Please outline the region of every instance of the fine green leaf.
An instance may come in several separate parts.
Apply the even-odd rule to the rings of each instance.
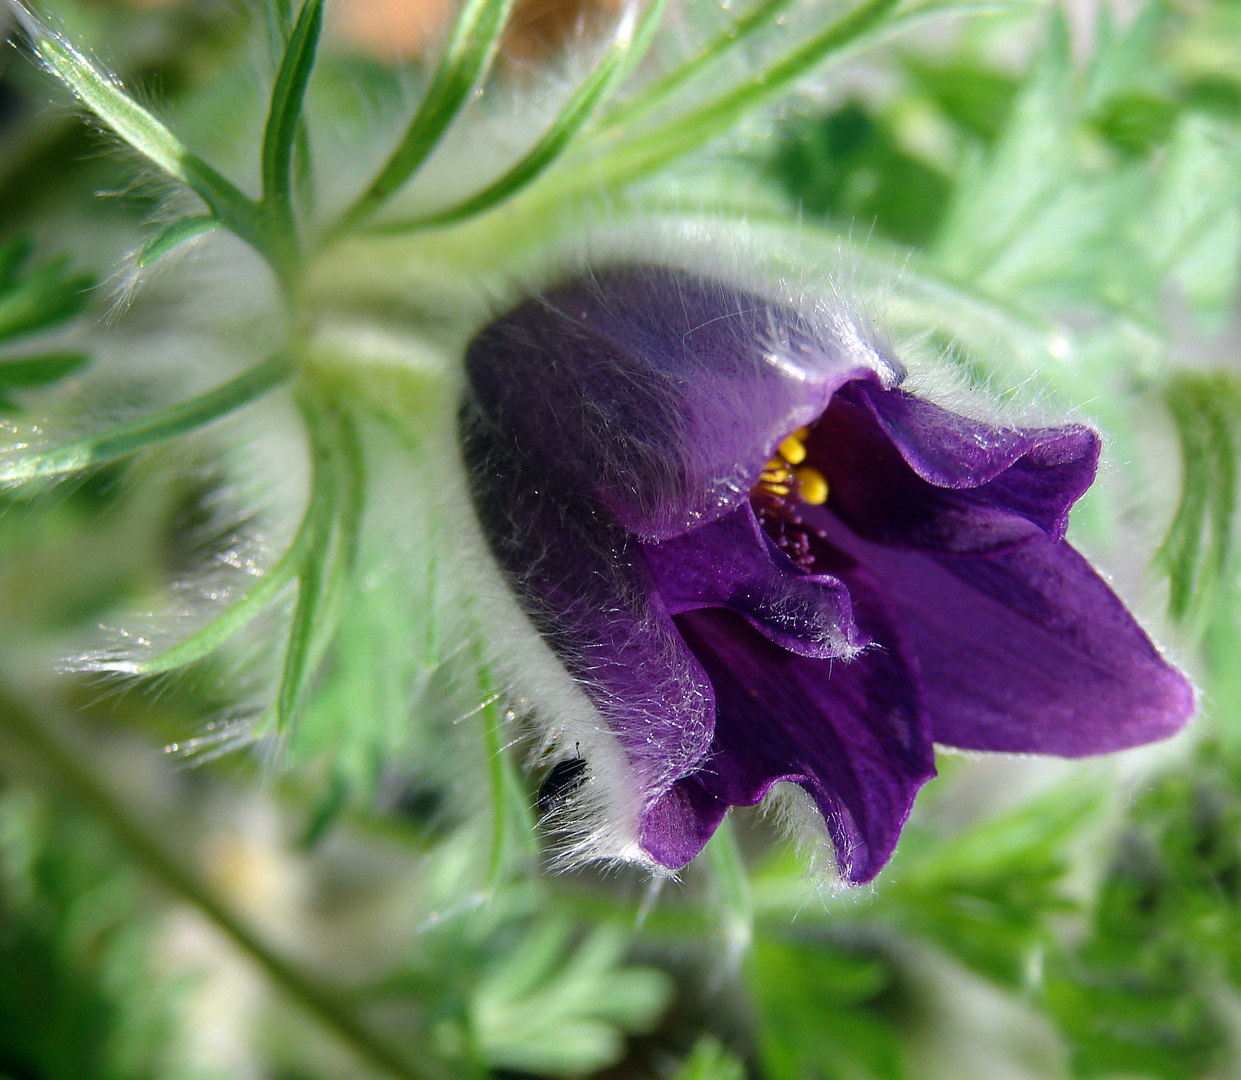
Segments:
[[[460,14],[428,90],[400,143],[378,176],[364,194],[344,216],[342,224],[346,226],[369,216],[410,179],[431,154],[473,90],[481,81],[491,64],[510,12],[512,0],[468,0]]]
[[[1041,952],[1054,942],[1052,917],[1072,908],[1061,884],[1070,867],[1067,851],[1074,837],[1099,811],[1102,794],[1091,785],[1078,784],[943,840],[911,831],[905,838],[894,873],[881,901],[892,906],[891,917],[909,930],[929,938],[981,974],[1001,984],[1016,987],[1028,980]]]
[[[23,279],[11,279],[8,288],[0,287],[0,342],[40,331],[69,320],[85,307],[88,291],[95,286],[94,277],[84,274],[70,275],[66,273],[69,259],[62,257]]]
[[[285,587],[302,572],[314,533],[315,522],[309,507],[294,540],[270,571],[231,605],[227,610],[180,643],[149,659],[125,664],[124,671],[138,675],[151,675],[175,670],[204,658],[241,630],[278,598]]]
[[[1191,1080],[1215,1074],[1230,1056],[1232,1021],[1219,995],[1235,993],[1241,979],[1241,784],[1235,757],[1208,741],[1189,764],[1148,783],[1134,800],[1112,851],[1102,861],[1104,871],[1088,927],[1049,965],[1046,1002],[1070,1049],[1075,1077],[1143,1076],[1168,1080]]]
[[[695,1045],[691,1053],[674,1075],[673,1080],[746,1080],[746,1071],[742,1062],[722,1047],[714,1038],[703,1036]]]
[[[493,965],[471,994],[469,1018],[482,1055],[490,1066],[556,1077],[582,1076],[617,1062],[623,1054],[623,1032],[648,1030],[667,1003],[671,989],[667,976],[656,970],[623,966],[627,937],[613,925],[598,926],[573,952],[567,955],[571,929],[567,923],[553,918],[531,928],[515,948]]]
[[[143,246],[136,259],[137,265],[144,268],[158,260],[182,243],[217,228],[221,223],[219,219],[213,215],[194,215],[174,221],[160,230]]]
[[[649,113],[666,101],[693,79],[732,50],[745,43],[774,20],[792,4],[794,0],[762,0],[741,18],[731,24],[696,55],[645,89],[640,96],[613,109],[600,126],[600,134],[623,129]]]
[[[645,52],[658,27],[668,0],[652,0],[649,6],[631,33],[623,33],[586,80],[573,95],[550,127],[531,150],[502,176],[482,190],[458,204],[419,218],[376,225],[375,231],[386,233],[409,231],[448,224],[480,214],[507,199],[528,185],[557,159],[599,107],[611,94]]]
[[[263,206],[273,212],[282,243],[296,247],[297,239],[293,208],[293,164],[299,133],[304,133],[303,112],[305,93],[314,64],[322,24],[324,0],[305,0],[287,44],[273,86],[262,146]]]
[[[832,24],[827,29],[737,87],[730,89],[704,105],[650,132],[619,143],[613,149],[578,167],[582,175],[574,179],[575,186],[596,183],[600,177],[615,185],[653,171],[729,130],[746,114],[770,99],[833,55],[884,25],[900,0],[867,0],[862,4]]]
[[[483,656],[476,651],[475,660],[481,704],[478,708],[484,727],[484,745],[486,749],[489,793],[491,804],[491,844],[486,888],[493,896],[502,884],[505,874],[515,862],[513,839],[519,839],[523,845],[517,854],[533,855],[538,845],[534,821],[525,790],[515,777],[512,762],[505,752],[502,697],[494,691],[492,674]]]
[[[270,0],[267,5],[269,22],[277,39],[282,43],[288,39],[292,25],[292,0]],[[274,55],[280,55],[280,50],[275,50]]]
[[[302,405],[312,449],[313,473],[310,515],[312,534],[298,576],[298,595],[286,649],[274,711],[275,730],[280,736],[288,732],[299,711],[309,683],[335,631],[343,598],[353,574],[364,499],[364,480],[361,453],[352,419],[308,397]]]
[[[758,1014],[758,1049],[764,1076],[772,1080],[803,1080],[811,1076],[825,1080],[905,1080],[904,1054],[894,1025],[885,1014],[884,999],[892,994],[894,973],[884,958],[846,951],[827,942],[789,942],[761,939],[754,948],[750,982]]]
[[[90,361],[89,355],[79,352],[52,352],[43,354],[0,359],[0,388],[7,389],[42,386],[56,382],[86,367]]]
[[[19,237],[0,245],[0,291],[6,289],[16,280],[18,272],[29,257],[34,247],[33,243],[29,238]]]
[[[114,131],[119,137],[169,175],[193,189],[228,227],[260,250],[264,250],[255,204],[225,177],[185,147],[167,127],[125,93],[117,81],[99,70],[82,54],[65,41],[48,34],[35,41],[36,48],[49,67],[99,120]]]
[[[292,366],[284,353],[276,355],[223,385],[197,397],[134,421],[45,450],[30,452],[12,449],[0,463],[0,485],[12,485],[56,477],[113,461],[143,448],[193,431],[253,401],[284,381],[292,374]]]
[[[1175,423],[1182,448],[1182,492],[1177,512],[1154,562],[1170,577],[1169,608],[1173,617],[1183,621],[1193,614],[1207,617],[1227,578],[1232,563],[1233,547],[1233,520],[1237,502],[1238,438],[1241,433],[1241,387],[1226,373],[1182,372],[1172,379],[1164,396]]]
[[[506,789],[500,709],[496,696],[491,691],[489,672],[479,656],[479,687],[483,702],[481,713],[483,723],[488,766],[489,794],[491,802],[491,848],[487,882],[489,890],[494,891],[500,882],[504,867],[508,833],[508,799]]]

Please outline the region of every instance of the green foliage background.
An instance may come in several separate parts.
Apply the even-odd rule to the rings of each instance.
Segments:
[[[0,1076],[18,1080],[497,1076],[805,1080],[1237,1076],[1241,966],[1241,631],[1235,550],[1241,399],[1236,292],[1241,255],[1241,7],[1232,0],[1091,11],[1022,4],[755,5],[736,12],[689,0],[671,30],[593,50],[594,67],[552,53],[544,73],[485,72],[509,8],[489,0],[468,3],[441,62],[389,63],[329,36],[315,54],[323,8],[59,1],[46,13],[65,39],[35,30],[0,60],[0,397],[8,438],[0,471]],[[357,319],[443,351],[476,299],[467,284],[499,278],[577,216],[651,226],[714,220],[795,257],[803,273],[843,273],[909,357],[946,356],[958,379],[987,393],[1088,416],[1108,433],[1108,470],[1074,518],[1074,539],[1105,565],[1201,687],[1203,716],[1174,744],[1110,761],[1062,763],[946,758],[874,889],[836,896],[807,877],[807,861],[758,813],[736,814],[679,882],[658,886],[630,873],[552,875],[531,811],[540,776],[477,654],[447,644],[471,638],[460,576],[435,524],[400,506],[443,476],[421,426],[452,405],[435,364],[388,367],[367,350]],[[257,367],[174,380],[156,364],[106,371],[137,334],[198,334],[195,259],[229,251],[228,229],[261,254],[290,297],[292,333]],[[458,113],[481,130],[524,95],[543,128],[518,166],[448,211],[388,202]],[[292,378],[310,450],[310,508],[284,527],[240,461],[257,436],[240,418],[194,433]],[[140,626],[147,610],[165,636],[119,679],[89,671],[53,671],[99,624]],[[266,585],[221,586],[224,620],[176,625],[177,583],[227,554]],[[380,177],[331,231],[315,207],[341,198],[330,170],[353,151]],[[239,305],[206,313],[259,353],[283,333]],[[155,272],[128,312],[104,319],[120,279]],[[358,338],[325,344],[297,323],[324,312]],[[73,88],[99,126],[83,125],[53,74]],[[256,520],[271,550],[246,548]],[[401,153],[379,168],[412,114]]]

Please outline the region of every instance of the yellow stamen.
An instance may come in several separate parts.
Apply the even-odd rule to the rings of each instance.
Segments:
[[[827,500],[829,493],[829,486],[827,480],[820,471],[810,466],[805,466],[795,470],[795,476],[799,489],[799,493],[803,501],[810,505],[823,505]]]
[[[782,483],[789,482],[793,478],[791,472],[785,467],[769,469],[760,474],[760,480],[764,483]]]
[[[790,486],[783,484],[764,484],[767,490],[777,495],[786,496],[790,493]]]
[[[806,459],[806,448],[796,434],[788,437],[779,444],[778,451],[789,464],[798,465]]]

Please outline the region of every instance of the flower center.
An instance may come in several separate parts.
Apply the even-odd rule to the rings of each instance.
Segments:
[[[807,454],[805,443],[811,429],[802,427],[784,439],[751,490],[751,502],[764,529],[774,541],[797,565],[807,570],[812,569],[813,563],[809,535],[822,535],[805,524],[798,510],[805,505],[824,505],[829,495],[828,483],[822,472],[810,465],[804,464]]]

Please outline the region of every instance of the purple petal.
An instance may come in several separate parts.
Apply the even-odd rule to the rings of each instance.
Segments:
[[[900,390],[884,390],[869,380],[858,380],[840,389],[813,433],[809,448],[812,461],[829,477],[832,510],[856,533],[875,543],[963,554],[979,554],[1012,549],[1045,534],[1062,538],[1071,506],[1088,489],[1097,468],[1100,441],[1092,429],[1079,425],[1042,429],[999,428],[951,412]]]
[[[533,460],[544,461],[546,477],[561,497],[576,496],[598,502],[618,523],[643,540],[662,541],[717,518],[741,504],[771,452],[790,431],[819,417],[835,390],[847,380],[878,371],[890,381],[898,372],[846,324],[818,328],[779,304],[677,271],[648,268],[620,270],[577,280],[517,307],[472,339],[466,359],[473,408]]]
[[[672,615],[707,607],[724,607],[745,617],[775,644],[802,655],[825,658],[846,656],[864,644],[854,623],[849,592],[843,582],[830,575],[801,572],[763,531],[749,502],[722,518],[665,542],[643,546],[661,596]]]
[[[468,407],[462,415],[463,451],[473,487],[474,504],[485,536],[531,620],[598,709],[631,764],[641,800],[653,799],[699,763],[710,745],[716,708],[710,682],[681,638],[659,596],[638,542],[588,504],[562,502],[546,496],[552,483]]]
[[[856,884],[871,880],[889,859],[918,789],[934,775],[930,730],[911,653],[882,589],[862,569],[841,564],[839,573],[852,591],[859,627],[878,643],[848,662],[805,658],[782,650],[729,610],[707,609],[678,615],[676,624],[712,680],[718,708],[715,737],[709,758],[701,770],[681,783],[647,813],[641,842],[650,854],[674,868],[691,859],[717,825],[725,805],[751,805],[760,801],[776,781],[796,781],[810,793],[825,818],[843,877]]]
[[[643,816],[639,839],[640,846],[657,863],[669,869],[680,869],[693,860],[706,844],[718,827],[729,807],[728,802],[707,792],[695,775],[679,780],[647,809]]]
[[[967,749],[1040,753],[1077,757],[1125,749],[1169,737],[1182,727],[1194,711],[1194,693],[1183,675],[1163,660],[1150,640],[1105,582],[1067,542],[1043,536],[1014,551],[982,558],[940,557],[868,544],[852,535],[825,512],[821,520],[831,542],[846,550],[881,579],[894,601],[918,659],[936,742]]]

